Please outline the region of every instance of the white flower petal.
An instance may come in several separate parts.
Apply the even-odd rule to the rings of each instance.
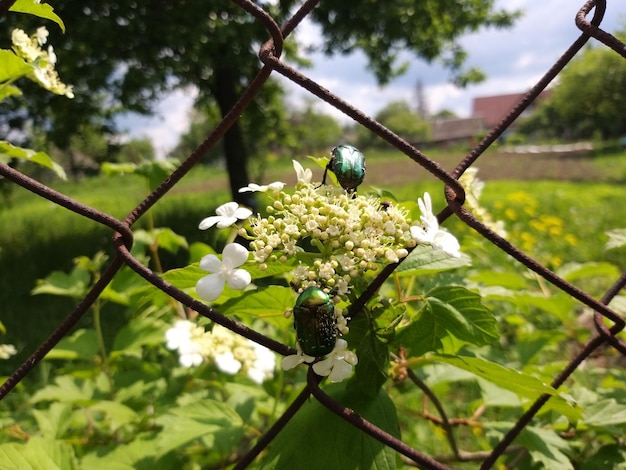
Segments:
[[[298,182],[306,183],[310,183],[312,178],[312,172],[309,168],[305,170],[299,162],[292,159],[294,171],[295,170]]]
[[[252,211],[249,209],[244,207],[240,207],[235,211],[234,216],[238,219],[242,220],[246,219],[252,215]]]
[[[228,262],[229,266],[233,268],[240,266],[246,262],[248,258],[249,253],[247,249],[240,244],[236,243],[230,243],[224,247],[222,255],[223,262],[226,263]]]
[[[237,217],[235,216],[228,217],[224,216],[223,215],[217,223],[217,227],[220,228],[225,228],[230,226],[237,222]]]
[[[269,189],[276,193],[280,191],[284,188],[285,184],[286,183],[280,182],[273,182],[268,185],[268,189]]]
[[[216,224],[221,220],[224,218],[221,216],[211,216],[202,220],[199,225],[199,229],[201,230],[205,230],[212,227],[212,226]]]
[[[201,298],[208,301],[212,301],[218,298],[221,294],[223,290],[225,282],[223,276],[217,273],[215,273],[204,277],[199,280],[196,285],[196,291]]]
[[[209,254],[202,257],[199,263],[199,266],[202,270],[213,273],[220,272],[222,266],[222,262],[217,256],[213,254]]]
[[[331,353],[327,358],[312,365],[312,367],[315,373],[320,376],[328,376],[331,372],[334,366],[334,358]]]
[[[458,241],[451,233],[441,230],[439,230],[435,235],[432,244],[433,248],[440,249],[450,256],[458,258],[461,256],[460,249],[460,245]]]
[[[251,277],[250,273],[243,269],[234,269],[231,274],[227,278],[227,282],[228,286],[232,289],[239,290],[243,289],[248,286],[251,282]]]
[[[202,354],[196,352],[190,353],[180,354],[179,359],[179,363],[184,367],[189,368],[193,366],[197,366],[201,364],[203,360]]]
[[[294,368],[303,362],[304,362],[304,359],[302,355],[296,354],[284,357],[281,362],[281,366],[283,370],[289,370]]]
[[[334,362],[332,370],[328,376],[329,381],[334,383],[343,381],[343,380],[351,375],[353,367],[348,363],[343,360],[339,360]]]
[[[223,204],[216,209],[216,214],[223,217],[230,217],[234,216],[235,212],[239,206],[238,207],[238,203],[232,201],[227,203]]]
[[[262,192],[267,190],[267,186],[258,186],[260,185],[254,183],[250,183],[248,186],[240,188],[238,191],[239,193],[250,192]]]
[[[237,373],[241,369],[242,365],[239,361],[235,359],[233,353],[229,351],[222,354],[216,355],[214,358],[216,366],[223,372],[233,375]]]

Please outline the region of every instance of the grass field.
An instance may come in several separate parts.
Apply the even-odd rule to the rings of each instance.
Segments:
[[[626,225],[626,188],[621,184],[626,178],[626,154],[614,154],[581,158],[539,155],[516,157],[495,153],[484,155],[476,164],[481,178],[487,183],[482,202],[495,216],[505,221],[513,236],[519,236],[522,244],[524,232],[519,226],[550,215],[550,223],[559,225],[560,235],[555,237],[554,226],[544,233],[540,225],[532,235],[538,240],[530,254],[547,263],[555,262],[557,254],[560,263],[611,260],[622,268],[626,267],[626,257],[618,253],[607,254],[603,248],[606,238],[602,233]],[[70,311],[76,301],[48,296],[31,296],[30,292],[37,280],[56,270],[69,271],[74,257],[82,255],[91,256],[99,250],[112,251],[110,244],[112,231],[18,188],[0,214],[0,320],[8,329],[7,342],[15,343],[21,353],[6,365],[9,369],[25,358]],[[230,200],[225,171],[198,167],[188,174],[178,186],[151,210],[156,226],[168,226],[191,241],[209,241],[207,233],[197,231],[197,222],[213,212],[216,206]],[[375,187],[391,191],[401,200],[415,200],[427,190],[432,194],[436,211],[443,206],[443,185],[417,164],[394,152],[373,152],[367,154],[368,169],[365,183],[359,191],[366,192]],[[55,182],[52,187],[82,202],[121,219],[148,193],[142,178],[130,176],[100,177],[78,182]],[[285,160],[254,170],[253,174],[264,174],[263,181],[253,176],[253,182],[264,183],[280,180],[290,185],[296,183],[290,160]],[[463,159],[463,153],[434,151],[428,154],[445,169],[451,170]],[[462,237],[478,237],[453,219],[445,225]],[[322,169],[314,167],[314,179],[321,179]],[[313,163],[300,159],[304,166],[313,167]],[[145,216],[136,226],[146,227]],[[565,235],[573,235],[567,243]],[[111,319],[114,324],[114,310]]]

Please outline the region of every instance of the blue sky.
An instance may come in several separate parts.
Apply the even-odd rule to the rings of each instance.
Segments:
[[[449,73],[440,66],[429,64],[407,53],[405,58],[410,64],[408,72],[382,88],[377,85],[374,77],[367,69],[367,61],[363,54],[357,53],[347,56],[331,57],[315,54],[309,56],[313,63],[312,68],[302,70],[303,73],[368,114],[373,115],[391,101],[404,100],[414,104],[416,83],[421,80],[429,110],[434,113],[443,109],[450,109],[460,116],[470,116],[472,98],[476,97],[525,91],[533,85],[580,34],[575,24],[575,17],[584,0],[546,0],[542,3],[525,0],[498,0],[498,5],[503,8],[524,10],[524,15],[512,28],[504,30],[486,30],[463,37],[461,43],[469,53],[467,65],[480,67],[487,75],[487,81],[460,90],[449,83]],[[159,155],[163,155],[176,144],[178,137],[188,126],[188,109],[195,96],[194,89],[178,91],[167,97],[156,107],[157,116],[150,118],[127,117],[119,121],[132,137],[147,136],[152,140]],[[612,33],[626,23],[626,0],[609,0],[606,13],[601,27]],[[314,43],[319,35],[314,25],[308,23],[302,25],[296,30],[299,40],[308,44]],[[307,96],[307,92],[283,80],[289,92],[288,98],[292,105],[301,106]],[[345,117],[323,102],[315,105],[319,111],[331,114],[343,122],[347,122]]]

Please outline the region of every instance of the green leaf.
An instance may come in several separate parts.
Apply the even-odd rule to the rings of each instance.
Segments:
[[[33,409],[32,412],[37,422],[40,431],[44,438],[57,439],[61,439],[69,426],[73,407],[71,404],[53,403],[48,408],[41,410],[37,409]]]
[[[157,439],[153,434],[141,434],[128,444],[116,444],[108,449],[103,446],[99,447],[97,451],[85,455],[81,460],[81,465],[83,469],[96,470],[133,470],[153,468],[178,468],[174,466],[160,466],[162,460],[157,461]]]
[[[38,284],[31,292],[32,295],[45,294],[56,295],[80,299],[85,295],[91,280],[91,276],[89,272],[79,267],[75,267],[70,274],[59,271],[54,271],[43,280],[38,280]]]
[[[345,421],[324,407],[312,398],[305,403],[295,416],[270,444],[267,454],[261,463],[260,468],[277,470],[299,468],[334,470],[365,470],[369,469],[384,470],[396,468],[396,456],[394,451]],[[343,383],[327,386],[323,390],[335,399],[361,416],[395,437],[400,437],[400,432],[395,407],[382,389],[374,399],[366,399],[358,390],[352,391]]]
[[[141,357],[143,346],[155,346],[164,344],[165,340],[165,332],[167,327],[162,321],[151,318],[134,318],[117,332],[114,342],[112,355],[129,355]]]
[[[79,329],[70,336],[65,337],[46,355],[45,359],[54,360],[74,360],[81,359],[87,361],[93,361],[94,357],[98,354],[98,350],[96,334],[94,330]]]
[[[198,263],[202,257],[209,254],[213,254],[217,255],[216,251],[209,245],[199,242],[195,242],[191,244],[189,251],[190,262],[194,263]]]
[[[580,465],[580,470],[594,470],[601,469],[622,470],[626,470],[626,450],[619,444],[609,444],[603,446],[593,455]]]
[[[200,268],[198,264],[195,263],[185,267],[169,270],[162,275],[163,280],[167,281],[176,287],[181,290],[185,290],[192,289],[195,293],[195,286],[199,279],[209,274]]]
[[[4,161],[5,163],[11,158],[17,158],[26,160],[38,164],[55,172],[57,176],[64,180],[66,179],[66,175],[62,167],[51,159],[45,152],[37,152],[33,150],[17,147],[5,141],[0,141],[0,161]]]
[[[23,445],[14,443],[4,444],[0,445],[0,461],[2,465],[2,470],[78,470],[79,466],[76,460],[73,448],[68,444],[62,441],[34,436],[33,436]]]
[[[441,250],[436,250],[429,246],[425,245],[418,245],[398,267],[395,272],[400,276],[412,276],[428,274],[449,270],[471,265],[471,258],[463,253],[460,258],[451,257]]]
[[[17,0],[11,7],[9,10],[12,11],[29,14],[42,18],[50,20],[58,24],[63,32],[65,32],[65,25],[59,16],[54,13],[53,7],[45,3],[39,3],[34,0]]]
[[[158,448],[160,455],[179,448],[192,441],[203,437],[208,448],[218,452],[225,457],[236,449],[244,435],[244,424],[240,417],[231,407],[224,403],[208,399],[193,401],[186,405],[170,409],[166,414],[159,417],[154,421],[164,429],[159,435],[158,442]]]
[[[473,357],[432,354],[427,357],[437,362],[442,362],[472,373],[504,389],[509,390],[526,399],[533,401],[543,394],[551,395],[550,399],[544,407],[542,412],[552,409],[567,417],[570,421],[575,422],[582,418],[582,408],[560,396],[558,391],[536,377],[478,357]]]
[[[20,89],[15,86],[11,85],[7,85],[5,84],[4,86],[0,86],[0,101],[1,101],[10,96],[14,96],[15,95],[19,96],[23,94],[22,93]]]
[[[418,356],[430,351],[442,350],[442,339],[450,335],[460,340],[471,344],[482,345],[490,344],[498,338],[497,324],[493,314],[480,302],[480,296],[460,286],[435,287],[424,296],[424,305],[418,313],[417,318],[408,325],[400,330],[393,341],[394,345],[407,347],[412,356]]]
[[[614,398],[609,399],[604,399],[590,404],[585,407],[584,418],[583,423],[589,426],[603,429],[611,433],[622,434],[626,429],[626,406],[617,402]]]
[[[66,375],[55,378],[55,385],[48,385],[40,389],[30,397],[31,403],[37,403],[43,401],[56,401],[66,403],[74,403],[82,405],[88,403],[92,400],[94,392],[94,382],[90,381],[85,381],[79,385],[79,380]]]
[[[135,422],[139,420],[139,415],[131,408],[119,402],[106,400],[100,400],[88,408],[93,412],[100,412],[105,414],[111,430],[113,432],[122,427],[128,424]]]
[[[298,266],[298,261],[294,258],[289,258],[285,263],[277,262],[267,263],[267,268],[263,270],[259,269],[260,265],[257,263],[249,263],[242,266],[241,267],[250,273],[253,280],[276,276],[293,270]]]
[[[159,228],[148,231],[144,230],[138,230],[133,233],[136,241],[140,241],[147,245],[154,245],[171,253],[176,254],[180,248],[188,248],[188,244],[186,238],[177,234],[171,228]]]
[[[240,318],[252,317],[250,319],[278,320],[273,322],[283,328],[285,324],[285,319],[284,314],[294,306],[296,299],[296,295],[291,288],[278,286],[269,286],[257,290],[249,291],[238,297],[230,299],[220,306],[220,312],[226,315],[235,315]]]
[[[543,468],[547,470],[573,470],[574,468],[569,458],[564,452],[570,450],[568,442],[561,438],[553,431],[530,426],[526,426],[514,442],[522,445],[527,448],[533,461],[537,463],[541,463]]]
[[[619,269],[613,264],[609,263],[591,262],[585,263],[569,263],[561,267],[557,270],[557,274],[562,277],[567,281],[571,283],[576,283],[579,279],[606,277],[612,279],[617,278],[620,274]]]
[[[358,389],[365,397],[374,398],[379,394],[380,388],[386,381],[388,377],[389,361],[389,352],[388,345],[382,342],[378,336],[371,330],[369,321],[366,315],[360,315],[350,322],[350,329],[345,338],[349,345],[348,349],[354,350],[358,358],[358,362],[355,368],[355,374],[349,381],[347,387]]]
[[[13,51],[5,49],[0,49],[0,84],[8,81],[12,81],[26,75],[33,70],[33,66],[29,64],[15,54]],[[6,93],[3,89],[3,94]]]
[[[497,271],[482,270],[467,277],[469,280],[487,286],[495,286],[515,290],[525,289],[528,285],[528,281],[524,276],[519,273],[515,272],[497,270]]]

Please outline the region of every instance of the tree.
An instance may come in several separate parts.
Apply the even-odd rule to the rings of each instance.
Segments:
[[[88,122],[107,127],[116,113],[122,111],[149,112],[152,104],[165,92],[177,87],[197,86],[201,100],[212,97],[222,116],[229,110],[260,67],[257,53],[259,44],[269,38],[265,28],[237,6],[225,0],[204,1],[200,0],[133,2],[107,0],[90,4],[77,0],[67,0],[54,6],[69,27],[65,37],[55,30],[51,30],[50,41],[59,52],[58,72],[74,87],[76,99],[51,105],[51,98],[39,94],[24,103],[28,116],[46,129],[57,146],[64,149],[81,124]],[[485,26],[510,26],[516,14],[494,10],[494,0],[430,0],[426,1],[396,0],[385,2],[385,9],[376,2],[359,1],[355,2],[322,2],[313,12],[312,19],[321,25],[324,36],[323,50],[328,53],[343,53],[361,49],[367,54],[373,71],[381,84],[403,71],[404,64],[397,65],[397,54],[406,48],[429,60],[440,58],[461,84],[474,72],[461,70],[466,55],[457,39],[464,33]],[[233,198],[241,202],[248,202],[236,191],[249,183],[246,163],[250,149],[250,136],[246,136],[239,121],[225,135],[222,142]],[[246,113],[265,130],[272,130],[272,122],[265,118],[276,97],[276,88],[267,86]],[[258,1],[258,5],[269,10],[279,21],[298,3],[293,0],[283,0],[278,2]],[[293,42],[288,42],[287,52],[293,51]]]
[[[395,133],[409,142],[415,143],[424,142],[430,137],[431,129],[430,124],[416,112],[412,111],[408,103],[401,101],[396,101],[389,104],[375,115],[375,119]],[[364,148],[379,144],[381,141],[374,135],[370,133],[366,129],[359,127],[357,131],[357,139],[358,145]]]
[[[313,104],[309,102],[303,110],[295,110],[290,115],[289,120],[293,134],[293,138],[289,144],[290,151],[295,154],[313,154],[319,151],[325,151],[327,154],[331,147],[338,144],[343,134],[343,131],[339,123],[330,115],[318,112],[313,108]]]
[[[520,131],[526,134],[531,134],[542,137],[554,137],[566,139],[585,139],[600,136],[605,139],[623,137],[626,133],[626,68],[625,60],[614,52],[602,47],[589,47],[578,57],[572,61],[560,75],[559,82],[550,90],[550,94],[539,106],[537,110],[521,123]],[[620,36],[626,36],[623,31]]]

